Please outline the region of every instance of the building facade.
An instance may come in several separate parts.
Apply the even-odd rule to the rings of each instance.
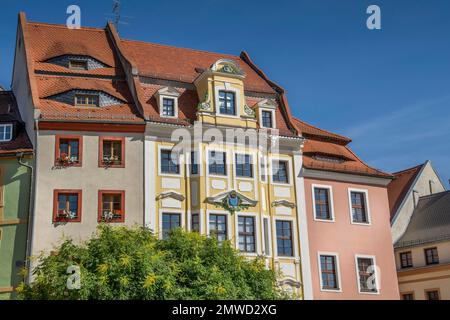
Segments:
[[[292,116],[284,89],[273,82],[259,69],[245,52],[238,56],[215,53],[122,39],[110,23],[104,29],[92,28],[69,29],[64,26],[28,22],[23,12],[19,17],[12,87],[35,150],[35,185],[32,230],[29,254],[33,256],[49,251],[66,236],[79,241],[92,235],[99,223],[149,227],[159,238],[165,238],[176,227],[216,238],[218,242],[228,240],[247,257],[264,256],[267,266],[280,272],[279,285],[303,299],[398,299],[397,283],[390,232],[388,202],[386,188],[392,176],[366,166],[348,147],[349,139],[311,126]]]
[[[450,300],[450,192],[445,190],[444,186],[429,161],[423,164],[394,174],[396,178],[389,186],[389,198],[391,205],[392,230],[401,300]]]
[[[31,143],[26,133],[12,91],[0,91],[0,300],[14,298],[14,288],[24,279],[20,276],[21,270],[25,266],[27,244],[28,222],[30,211],[29,207],[32,182],[33,151]]]

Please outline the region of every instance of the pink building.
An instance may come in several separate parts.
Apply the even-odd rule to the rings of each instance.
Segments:
[[[387,186],[392,178],[389,174],[371,168],[361,161],[348,147],[350,139],[314,127],[301,121],[296,122],[305,139],[302,174],[304,179],[306,211],[308,228],[310,275],[313,299],[345,299],[349,300],[364,299],[399,299],[395,262],[390,227],[390,214],[387,191]]]

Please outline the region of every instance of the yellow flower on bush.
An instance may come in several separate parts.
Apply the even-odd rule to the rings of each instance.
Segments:
[[[129,285],[129,281],[128,277],[124,276],[122,276],[121,278],[120,276],[119,282],[122,287],[127,287]]]
[[[18,294],[20,294],[25,290],[25,286],[26,287],[24,282],[21,282],[16,289],[15,289]]]
[[[125,267],[129,267],[131,264],[131,257],[125,254],[126,255],[121,256],[120,260],[120,264]]]
[[[219,294],[223,294],[227,291],[226,290],[223,286],[220,286],[216,288],[216,293]]]
[[[151,274],[147,276],[144,283],[143,287],[146,289],[150,288],[155,283],[157,278],[154,274]]]
[[[97,271],[103,274],[107,272],[109,268],[108,264],[104,263],[106,264],[101,264],[97,267]]]

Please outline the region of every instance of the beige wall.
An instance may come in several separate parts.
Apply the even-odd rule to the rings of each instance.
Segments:
[[[41,251],[50,249],[61,240],[63,236],[72,238],[77,241],[87,238],[95,231],[98,224],[98,190],[125,190],[125,225],[131,226],[136,225],[143,225],[143,134],[121,134],[107,133],[103,134],[82,132],[40,132],[38,138],[39,150],[37,154],[37,190],[36,213],[34,228],[32,255],[36,255]],[[54,225],[52,221],[53,207],[53,193],[54,189],[82,189],[82,215],[80,223],[68,223],[64,225]],[[83,154],[82,167],[70,167],[63,169],[54,169],[55,155],[55,134],[68,135],[83,135]],[[107,169],[98,167],[99,135],[110,136],[125,136],[125,168],[111,168]]]
[[[392,224],[392,231],[393,243],[395,244],[404,233],[408,225],[415,207],[415,200],[416,204],[420,197],[428,195],[445,191],[445,189],[436,173],[429,162],[425,166],[413,190],[417,192],[411,192],[405,199],[403,206],[399,210],[397,214],[395,219]],[[430,181],[432,181],[432,189],[430,189]],[[415,199],[413,198],[415,193]]]

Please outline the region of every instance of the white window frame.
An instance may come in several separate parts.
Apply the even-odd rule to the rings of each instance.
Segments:
[[[206,153],[207,151],[206,158],[206,169],[207,177],[217,178],[221,178],[223,179],[231,177],[229,172],[230,166],[229,151],[225,148],[207,148]],[[212,174],[209,172],[209,168],[210,154],[211,150],[213,152],[220,153],[224,153],[225,155],[226,162],[225,164],[226,174],[224,175]]]
[[[235,233],[236,245],[236,249],[239,250],[241,254],[248,256],[256,256],[261,255],[262,251],[262,246],[260,237],[258,236],[260,233],[260,219],[258,214],[257,213],[249,212],[237,212],[239,213],[235,213],[235,217],[234,221],[235,225]],[[255,251],[254,253],[248,252],[244,252],[240,251],[239,247],[239,220],[238,222],[239,217],[253,217],[254,219],[254,225],[255,247]]]
[[[298,259],[299,255],[297,246],[298,240],[296,221],[294,217],[285,216],[277,216],[272,218],[273,229],[275,234],[274,239],[274,246],[272,249],[273,256],[279,259],[288,260],[294,260]],[[291,223],[292,231],[291,229],[292,236],[293,256],[279,256],[278,253],[278,245],[277,241],[278,239],[277,235],[276,222],[278,221],[290,221]]]
[[[226,82],[225,82],[223,86],[221,85],[216,85],[214,89],[215,95],[215,115],[219,117],[234,118],[240,118],[241,116],[241,112],[242,108],[241,104],[241,90],[231,85],[233,84]],[[236,113],[235,115],[221,114],[220,111],[220,104],[219,93],[220,91],[233,92],[235,96],[235,109]]]
[[[231,224],[232,221],[230,212],[222,210],[207,210],[206,219],[206,233],[207,237],[210,237],[210,224],[209,219],[211,214],[214,215],[225,215],[227,220],[227,240],[231,242],[233,241],[232,227]]]
[[[162,218],[164,213],[173,214],[180,214],[181,218],[180,223],[181,221],[181,226],[180,226],[184,231],[185,229],[185,216],[182,210],[178,209],[159,209],[159,224],[158,237],[159,239],[163,239],[163,231],[162,224],[163,220]]]
[[[180,94],[176,89],[168,87],[165,87],[161,89],[156,93],[156,99],[158,104],[159,112],[160,117],[173,119],[178,118],[179,110],[178,102]],[[163,99],[169,99],[174,100],[174,116],[171,116],[163,115]]]
[[[369,200],[369,193],[367,189],[348,188],[348,198],[349,208],[350,220],[351,224],[355,225],[366,226],[371,226],[372,222],[371,221],[370,207]],[[351,192],[361,193],[364,193],[365,197],[366,211],[367,219],[367,223],[354,222],[353,220],[352,207]]]
[[[260,107],[259,110],[259,119],[260,127],[266,129],[275,129],[276,127],[276,115],[275,108],[276,108],[275,105],[273,109],[271,108],[263,107],[265,108]],[[272,122],[272,127],[267,127],[263,126],[263,120],[262,115],[263,111],[271,112]]]
[[[314,184],[313,183],[311,187],[312,189],[312,195],[313,215],[314,221],[320,222],[333,223],[335,222],[334,208],[333,195],[332,186],[328,185]],[[328,191],[329,202],[331,219],[323,219],[317,218],[316,212],[316,208],[315,191],[316,188],[321,189],[327,189]]]
[[[269,162],[270,168],[269,166],[268,172],[270,176],[270,182],[272,185],[283,186],[293,186],[293,169],[292,162],[291,158],[279,157],[269,157]],[[273,170],[272,166],[274,161],[285,161],[289,164],[287,169],[288,173],[288,183],[274,182],[273,179]]]
[[[379,276],[378,269],[376,261],[376,257],[373,255],[355,254],[355,266],[356,276],[358,291],[359,294],[375,295],[379,295],[380,293],[380,289]],[[374,268],[375,275],[375,279],[377,291],[375,292],[362,292],[361,290],[359,278],[360,278],[358,264],[358,258],[368,259],[372,259]]]
[[[157,158],[158,164],[158,174],[159,176],[176,177],[181,177],[183,174],[183,167],[184,169],[183,160],[183,154],[179,153],[179,174],[167,173],[163,173],[161,169],[162,169],[161,156],[161,151],[166,150],[172,150],[173,148],[174,147],[167,146],[163,146],[159,145],[158,148],[158,160]]]
[[[13,124],[9,123],[5,123],[7,124],[0,124],[0,128],[4,128],[4,133],[5,138],[0,139],[0,142],[9,142],[13,140]],[[6,139],[6,128],[7,128],[9,127],[11,131],[10,132],[10,139]]]
[[[197,210],[193,210],[195,211],[188,211],[187,218],[187,230],[190,230],[188,231],[193,232],[192,227],[192,215],[193,215],[197,214],[199,217],[199,234],[203,234],[202,222],[203,222],[202,216],[202,212]]]
[[[243,180],[252,181],[256,179],[256,176],[257,170],[255,170],[255,162],[253,161],[255,158],[255,154],[253,153],[248,152],[234,151],[233,154],[233,164],[234,162],[233,169],[234,179],[237,180]],[[250,155],[250,162],[252,165],[252,177],[238,177],[237,174],[237,166],[236,157],[237,155],[244,156],[248,155],[249,157]]]
[[[331,252],[319,251],[317,254],[318,269],[320,286],[320,291],[323,292],[342,293],[342,280],[340,270],[339,254],[335,252]],[[324,289],[323,286],[322,275],[321,260],[321,256],[333,256],[335,257],[335,261],[336,267],[335,265],[337,279],[338,289]]]

